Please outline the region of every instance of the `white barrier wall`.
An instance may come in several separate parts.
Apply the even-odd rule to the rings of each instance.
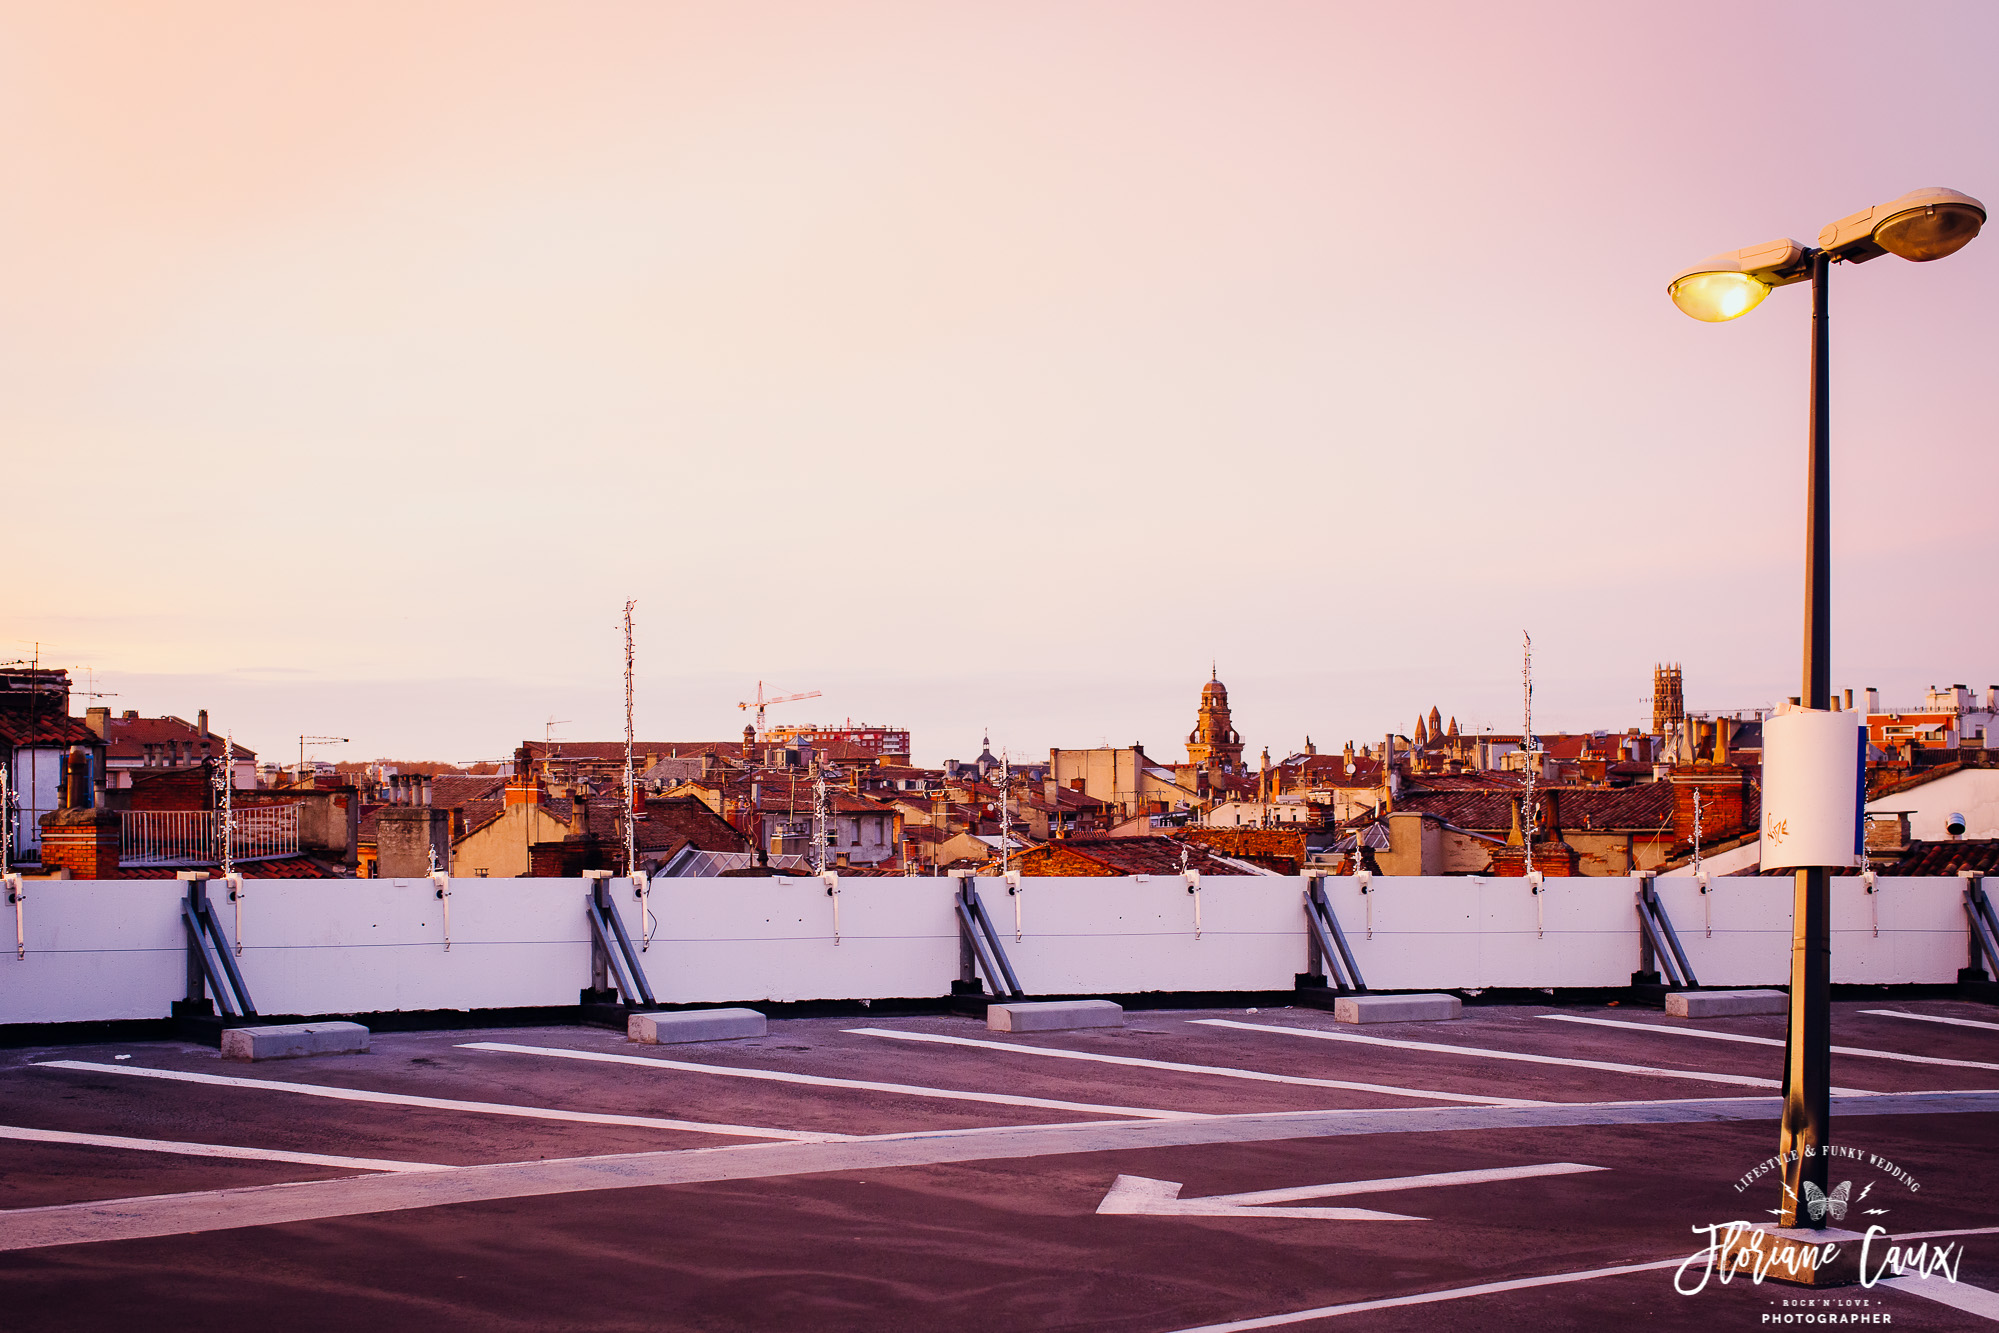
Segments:
[[[835,932],[835,900],[818,877],[655,880],[649,901],[657,924],[641,961],[657,999],[664,1003],[740,1000],[794,1001],[815,999],[932,998],[946,995],[957,972],[958,936],[950,880],[880,876],[839,881],[837,942]],[[637,944],[640,913],[629,882],[613,880],[613,899]]]
[[[244,889],[241,967],[260,1013],[319,1014],[572,1005],[591,976],[583,880],[477,879],[452,880],[447,950],[444,909],[431,880],[249,880]],[[657,998],[666,1003],[944,997],[958,973],[959,945],[951,879],[845,878],[836,901],[819,879],[660,879],[651,887],[652,939],[641,959]],[[1308,962],[1303,880],[1283,877],[1203,877],[1198,898],[1179,875],[1119,878],[1025,878],[1017,898],[995,877],[975,881],[1015,971],[1030,995],[1289,990]],[[1636,879],[1548,879],[1538,899],[1520,878],[1375,876],[1365,894],[1354,878],[1327,878],[1324,888],[1371,990],[1623,987],[1640,964]],[[26,881],[26,959],[0,956],[0,1024],[164,1017],[184,990],[183,885],[173,881]],[[1832,880],[1833,980],[1837,983],[1950,984],[1969,958],[1962,879],[1881,878],[1872,896],[1855,876]],[[1658,879],[1655,887],[1702,985],[1783,985],[1789,973],[1792,882],[1787,878],[1720,877],[1704,898],[1691,878]],[[632,885],[613,879],[611,896],[636,941],[641,919]],[[225,887],[211,881],[208,898],[226,936],[236,917]]]
[[[1834,876],[1830,883],[1832,983],[1838,984],[1949,984],[1969,961],[1968,926],[1963,904],[1965,881],[1955,877],[1880,877],[1871,896],[1858,876]],[[1682,877],[1655,879],[1658,893],[1700,984],[1713,986],[1782,985],[1789,980],[1794,882],[1792,877],[1713,877],[1705,897],[1694,880]]]

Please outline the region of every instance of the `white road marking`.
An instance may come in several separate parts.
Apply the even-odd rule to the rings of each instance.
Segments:
[[[1999,1031],[1999,1023],[1986,1022],[1945,1016],[1909,1013],[1901,1011],[1881,1010],[1860,1011],[1866,1015],[1892,1017],[1927,1022]]]
[[[1643,1023],[1563,1014],[1542,1014],[1542,1018],[1568,1022],[1685,1036],[1705,1039],[1782,1048],[1785,1044],[1783,1039],[1680,1027],[1664,1024]],[[1993,1063],[1922,1056],[1898,1052],[1835,1045],[1830,1048],[1832,1053],[1921,1064],[1999,1071],[1999,1063]]]
[[[1120,1174],[1096,1210],[1099,1215],[1148,1215],[1226,1217],[1271,1217],[1331,1220],[1427,1220],[1422,1218],[1363,1209],[1268,1207],[1308,1199],[1481,1183],[1598,1171],[1606,1168],[1570,1163],[1558,1163],[1529,1166],[1481,1169],[1268,1190],[1186,1199],[1179,1198],[1181,1183]]]
[[[1405,1307],[1674,1268],[1684,1262],[1680,1257],[1667,1260],[1488,1283],[1440,1291],[1321,1307],[1268,1316],[1200,1326],[1181,1330],[1177,1333],[1240,1333],[1350,1314]]]
[[[940,1099],[1093,1113],[1102,1115],[1161,1120],[1205,1118],[1200,1113],[1088,1103],[995,1093],[988,1093],[745,1068],[601,1052],[531,1046],[494,1042],[460,1043],[463,1049],[564,1058],[804,1085],[870,1091]]]
[[[1027,1161],[1043,1156],[1213,1144],[1238,1144],[1352,1136],[1540,1128],[1564,1131],[1600,1126],[1732,1122],[1774,1123],[1782,1108],[1775,1097],[1715,1097],[1647,1102],[1558,1104],[1521,1108],[1450,1106],[1230,1115],[1176,1120],[1112,1120],[1062,1126],[1009,1126],[872,1136],[820,1142],[745,1143],[597,1157],[479,1165],[438,1172],[375,1175],[0,1211],[0,1252],[196,1233],[483,1202],[599,1191],[987,1161]],[[1882,1095],[1867,1100],[1867,1115],[1989,1114],[1999,1109],[1999,1092]],[[1905,1240],[1984,1232],[1919,1233]]]
[[[1337,1207],[1292,1207],[1246,1208],[1234,1202],[1231,1196],[1213,1196],[1191,1200],[1179,1199],[1181,1183],[1120,1174],[1096,1210],[1099,1215],[1135,1215],[1193,1217],[1266,1217],[1292,1219],[1358,1221],[1424,1221],[1419,1217],[1359,1208]]]
[[[1683,1257],[1658,1261],[1490,1283],[1412,1295],[1329,1306],[1178,1330],[1178,1333],[1241,1333],[1357,1313],[1425,1304],[1674,1268],[1684,1262]],[[1980,1305],[1958,1303],[1936,1289],[1949,1290],[1953,1284],[1934,1280],[1922,1285],[1909,1285],[1911,1279],[1893,1279],[1877,1284],[1925,1296],[1973,1313],[1999,1320],[1999,1313]],[[1888,1239],[1901,1241],[1999,1233],[1999,1226],[1964,1230],[1898,1235]],[[1991,1297],[1991,1293],[1957,1284],[1957,1291],[1975,1293],[1974,1300]]]
[[[425,1172],[453,1170],[448,1165],[293,1152],[278,1150],[59,1131],[0,1125],[0,1139],[121,1149],[187,1156],[267,1161],[347,1168],[379,1172]]]
[[[843,1139],[851,1136],[663,1118],[559,1110],[548,1108],[447,1099],[330,1086],[233,1077],[123,1065],[62,1060],[36,1063],[32,1068],[70,1070],[169,1080],[206,1085],[291,1093],[340,1100],[557,1121],[697,1132],[727,1136],[809,1142]]]
[[[908,1041],[938,1043],[1178,1072],[1188,1072],[1248,1080],[1355,1091],[1468,1104],[1523,1106],[1546,1104],[1539,1101],[1450,1093],[1370,1083],[1275,1074],[1229,1067],[1208,1066],[934,1034],[870,1028],[847,1029],[851,1033]]]
[[[1999,1294],[1983,1288],[1934,1276],[1928,1278],[1906,1276],[1878,1281],[1876,1286],[1923,1297],[1941,1304],[1994,1321],[1999,1321]]]
[[[1779,1080],[1704,1071],[1692,1071],[1434,1043],[1364,1036],[1357,1034],[1216,1019],[1188,1020],[1207,1025],[1437,1053],[1474,1058],[1484,1058],[1582,1068],[1610,1072],[1685,1079],[1759,1088],[1782,1088]],[[1833,1088],[1832,1093],[1848,1096],[1874,1096],[1869,1090]]]

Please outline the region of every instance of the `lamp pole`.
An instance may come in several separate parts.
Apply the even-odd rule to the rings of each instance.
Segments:
[[[1835,221],[1821,230],[1816,248],[1785,238],[1712,257],[1679,273],[1668,286],[1669,295],[1685,314],[1711,324],[1731,320],[1755,308],[1773,287],[1809,280],[1813,290],[1806,523],[1806,570],[1802,694],[1793,702],[1822,712],[1830,709],[1830,520],[1828,272],[1832,261],[1862,263],[1889,253],[1913,262],[1928,262],[1954,254],[1978,234],[1988,217],[1982,202],[1945,187],[1926,187]],[[1823,1193],[1829,1176],[1830,1112],[1830,998],[1829,867],[1796,868],[1792,951],[1780,1145],[1784,1194],[1779,1215],[1783,1226],[1823,1225],[1824,1212],[1814,1221],[1804,1203],[1808,1183]]]
[[[1812,1225],[1810,1214],[1801,1208],[1807,1182],[1823,1193],[1829,1182],[1830,1106],[1830,994],[1829,873],[1826,867],[1807,867],[1795,871],[1792,951],[1780,1145],[1784,1191],[1779,1222],[1785,1226]],[[1828,255],[1821,249],[1808,252],[1812,292],[1806,527],[1806,569],[1801,703],[1821,711],[1830,707],[1830,524]]]

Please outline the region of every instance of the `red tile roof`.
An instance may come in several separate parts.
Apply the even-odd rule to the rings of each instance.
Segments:
[[[1671,785],[1663,782],[1628,788],[1544,787],[1539,791],[1554,798],[1556,824],[1563,830],[1651,831],[1671,828],[1675,797]],[[1520,797],[1520,791],[1490,789],[1408,793],[1396,800],[1394,809],[1432,814],[1457,827],[1484,832],[1506,832],[1512,828]]]
[[[26,711],[0,710],[0,742],[13,747],[42,746],[96,745],[99,739],[80,720],[57,714],[29,715]]]
[[[305,857],[239,862],[236,869],[246,880],[269,879],[339,879],[348,877],[330,867]],[[122,880],[172,880],[182,870],[191,868],[186,866],[121,866],[115,877]],[[205,867],[219,877],[219,867]]]
[[[1147,835],[1134,837],[1072,838],[1043,844],[1046,848],[1065,850],[1099,863],[1121,874],[1178,874],[1183,868],[1214,875],[1237,875],[1248,873],[1240,865],[1215,855],[1199,845],[1164,836]]]
[[[1877,873],[1896,876],[1950,876],[1964,870],[1974,871],[1984,876],[1999,875],[1999,839],[1977,839],[1957,841],[1914,841],[1898,861],[1874,863]],[[1790,871],[1774,872],[1789,875]]]
[[[144,760],[147,745],[162,745],[170,742],[183,746],[190,746],[197,757],[212,754],[218,757],[224,749],[225,735],[213,728],[204,736],[196,725],[171,715],[154,718],[125,718],[114,715],[107,720],[105,738],[107,756],[111,759]],[[239,744],[234,747],[233,757],[239,760],[255,760],[255,752]]]

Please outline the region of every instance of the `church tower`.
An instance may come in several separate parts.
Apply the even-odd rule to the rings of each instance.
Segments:
[[[1187,739],[1188,762],[1227,772],[1240,771],[1244,746],[1240,737],[1232,727],[1227,691],[1211,669],[1211,680],[1202,688],[1195,729]]]

